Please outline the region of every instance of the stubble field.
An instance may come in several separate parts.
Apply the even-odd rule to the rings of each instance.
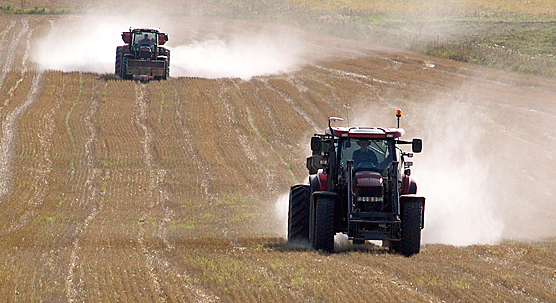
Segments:
[[[556,81],[497,71],[292,29],[304,43],[303,64],[293,71],[245,79],[178,77],[147,83],[117,80],[109,74],[40,70],[30,57],[35,43],[66,16],[1,15],[0,20],[0,119],[1,123],[0,162],[0,302],[66,301],[107,302],[303,302],[365,301],[370,302],[556,302],[556,242],[552,218],[556,211],[550,206],[555,189],[549,170],[553,161]],[[334,255],[291,248],[285,244],[283,218],[275,206],[291,185],[306,181],[305,159],[309,135],[324,128],[330,115],[342,116],[356,122],[393,126],[393,110],[400,107],[405,111],[407,135],[435,139],[434,130],[450,136],[450,122],[465,124],[460,105],[487,134],[477,139],[474,128],[454,132],[461,141],[470,140],[494,168],[486,176],[517,175],[522,177],[493,179],[491,186],[507,190],[498,197],[513,207],[498,207],[506,227],[494,245],[455,246],[439,244],[424,244],[421,253],[407,259],[372,244],[356,245],[338,243]],[[230,28],[243,33],[266,31],[271,34],[281,28],[257,22],[207,18],[195,24],[211,35]],[[445,221],[427,221],[427,243],[452,243],[435,237],[434,231],[443,232]],[[450,203],[456,191],[428,203],[434,218],[443,214],[434,210]],[[428,176],[428,185],[449,178],[439,170]],[[473,161],[460,154],[456,164],[464,166]],[[415,174],[425,166],[416,158]],[[187,41],[187,31],[175,39]],[[442,151],[429,142],[432,151]],[[502,147],[493,160],[494,149]],[[542,163],[534,156],[544,155]]]

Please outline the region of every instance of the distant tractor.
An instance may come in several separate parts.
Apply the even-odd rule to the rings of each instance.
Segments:
[[[158,29],[148,28],[130,28],[128,32],[123,32],[121,36],[126,45],[118,46],[116,51],[115,74],[122,79],[131,79],[135,76],[143,78],[160,80],[165,79],[169,76],[170,51],[162,46],[168,41],[168,35],[159,31]]]
[[[311,139],[312,156],[307,159],[307,167],[310,173],[308,185],[296,185],[291,188],[289,200],[288,240],[290,244],[309,245],[315,249],[331,253],[334,249],[334,237],[336,233],[344,233],[356,244],[362,244],[367,240],[382,240],[383,245],[405,256],[410,256],[420,252],[421,231],[424,227],[424,216],[425,198],[417,195],[417,184],[412,180],[410,167],[413,163],[405,160],[422,151],[422,140],[403,141],[399,138],[405,133],[399,126],[401,109],[396,112],[398,119],[398,128],[345,127],[332,127],[331,122],[343,119],[333,117],[329,118],[329,125],[324,134],[316,134]],[[402,151],[399,146],[408,144],[412,146],[412,153]]]

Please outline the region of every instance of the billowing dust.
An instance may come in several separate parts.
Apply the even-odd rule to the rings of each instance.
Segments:
[[[105,73],[114,73],[114,64],[116,47],[124,44],[121,38],[121,32],[126,31],[131,27],[155,27],[169,34],[169,40],[165,46],[171,51],[170,76],[175,77],[186,76],[208,78],[236,77],[248,79],[254,76],[287,72],[297,69],[302,63],[301,56],[303,49],[297,39],[289,33],[264,31],[244,33],[239,32],[235,29],[222,29],[216,20],[214,26],[218,29],[213,32],[209,29],[199,29],[195,22],[185,18],[172,21],[155,13],[136,11],[123,16],[111,15],[88,15],[81,17],[76,16],[58,21],[53,29],[39,41],[33,58],[43,69]]]
[[[458,245],[465,245],[479,243],[496,243],[502,239],[505,224],[502,216],[496,211],[501,201],[497,201],[495,192],[499,191],[489,182],[492,172],[491,167],[492,163],[480,152],[482,140],[487,133],[481,126],[473,110],[467,106],[455,104],[446,105],[440,103],[424,111],[422,119],[428,119],[416,132],[425,140],[423,153],[414,156],[414,177],[418,184],[418,194],[426,196],[425,228],[422,234],[422,243],[440,243]]]
[[[405,110],[400,126],[406,130],[405,139],[423,138],[423,152],[413,156],[412,177],[418,182],[418,194],[426,197],[425,228],[422,233],[422,244],[439,243],[459,246],[477,244],[495,244],[504,239],[529,240],[541,240],[556,235],[553,220],[556,211],[553,205],[554,183],[554,174],[551,169],[555,163],[556,137],[553,131],[555,124],[552,110],[541,110],[538,104],[521,104],[513,100],[499,100],[497,94],[489,92],[489,86],[482,88],[472,83],[463,85],[459,90],[431,97],[429,103],[411,105],[386,102],[381,104],[366,104],[351,111],[350,126],[375,126],[396,127],[394,112],[398,106]],[[287,234],[288,195],[283,195],[276,203],[277,216],[283,220],[282,231]],[[532,94],[526,91],[521,92],[516,87],[516,93]],[[403,150],[410,151],[409,145]],[[537,100],[541,104],[547,100]],[[299,144],[309,145],[308,141]]]

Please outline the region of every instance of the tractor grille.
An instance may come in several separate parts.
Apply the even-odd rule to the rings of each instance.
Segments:
[[[362,197],[382,197],[383,195],[383,187],[377,186],[379,187],[358,187],[357,190],[357,196]]]
[[[161,68],[161,69],[165,68],[165,61],[161,61],[143,60],[129,60],[128,67],[150,68]]]

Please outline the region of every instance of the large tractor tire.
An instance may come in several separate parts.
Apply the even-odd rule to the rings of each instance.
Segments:
[[[321,250],[325,252],[333,252],[334,248],[334,201],[331,197],[319,196],[321,197],[316,197],[313,206],[312,215],[314,216],[311,221],[312,227],[310,230],[310,239],[312,247],[317,250]]]
[[[401,240],[398,242],[392,242],[392,247],[395,251],[400,253],[405,256],[410,256],[420,252],[421,228],[423,205],[420,201],[411,200],[405,202],[402,207],[401,226]]]
[[[116,51],[115,68],[115,75],[121,78],[122,74],[121,69],[122,69],[124,50],[124,46],[118,46]]]
[[[169,75],[169,63],[167,59],[166,61],[165,68],[165,72],[163,78],[162,76],[162,80],[166,80]]]
[[[290,189],[289,203],[288,226],[288,243],[299,245],[308,245],[309,241],[309,233],[310,189],[308,185],[295,185]]]
[[[165,75],[164,80],[166,80],[168,76],[169,78],[170,62],[170,51],[168,48],[167,53],[166,70],[166,71]]]
[[[127,75],[128,60],[129,59],[124,56],[122,62],[121,69],[121,73],[120,78],[124,80],[129,80],[133,78],[133,75]]]
[[[166,80],[169,75],[169,58],[166,58],[165,61],[164,75],[160,76],[155,76],[154,79],[157,80]]]

